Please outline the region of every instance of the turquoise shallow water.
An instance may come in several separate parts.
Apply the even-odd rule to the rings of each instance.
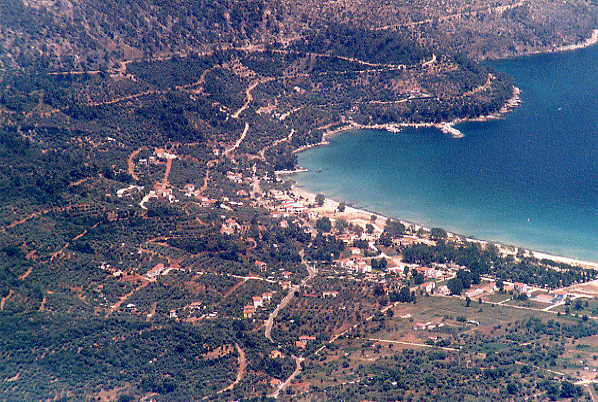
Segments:
[[[308,150],[299,154],[299,164],[310,171],[293,177],[299,186],[355,205],[428,226],[439,226],[455,232],[563,255],[598,261],[598,46],[579,51],[506,60],[491,64],[496,69],[511,74],[522,91],[522,105],[503,119],[478,123],[465,123],[456,127],[466,134],[464,138],[454,139],[434,129],[405,129],[398,135],[383,131],[359,130],[345,133],[331,139],[331,145]]]

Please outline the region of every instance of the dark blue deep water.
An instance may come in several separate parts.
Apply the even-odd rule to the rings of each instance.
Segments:
[[[434,129],[405,129],[397,135],[381,131],[361,130],[344,133],[331,139],[331,145],[308,150],[299,155],[299,164],[310,171],[294,177],[299,186],[357,206],[366,208],[395,217],[484,239],[493,240],[557,254],[598,261],[598,46],[566,53],[534,56],[492,63],[495,69],[509,73],[522,91],[522,105],[500,120],[476,123],[467,123],[457,126],[466,136],[459,139],[452,138]]]

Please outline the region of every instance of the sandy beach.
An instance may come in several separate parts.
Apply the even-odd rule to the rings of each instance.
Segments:
[[[333,219],[344,219],[349,223],[360,225],[364,228],[366,224],[370,223],[378,234],[382,233],[385,223],[388,218],[387,216],[374,212],[349,206],[346,206],[344,212],[338,212],[339,202],[329,198],[325,198],[324,203],[321,207],[316,207],[311,210],[321,216],[326,216]],[[538,259],[545,259],[560,263],[583,267],[583,268],[598,269],[598,262],[594,262],[577,259],[569,257],[555,255],[544,252],[532,250],[521,247],[521,249],[525,250],[531,255]],[[448,237],[457,240],[478,243],[484,245],[491,243],[495,245],[504,254],[514,254],[518,246],[507,245],[495,242],[470,238],[454,233],[448,232]],[[316,194],[293,185],[290,189],[296,196],[307,200],[311,203],[315,203]],[[399,219],[405,226],[414,228],[415,231],[421,228],[429,230],[430,228],[411,222],[405,221]],[[376,220],[372,221],[372,216],[376,216]]]
[[[462,133],[453,126],[465,122],[482,122],[501,118],[515,108],[521,103],[519,88],[514,86],[511,98],[507,100],[500,110],[493,114],[471,118],[457,119],[448,122],[434,123],[425,122],[421,123],[394,123],[371,125],[363,125],[352,121],[341,123],[336,128],[326,131],[323,135],[322,142],[298,148],[293,152],[300,152],[313,147],[329,144],[327,140],[331,137],[340,133],[356,129],[372,129],[385,130],[392,133],[399,133],[403,127],[428,128],[436,128],[456,138],[464,137]],[[353,224],[358,224],[364,227],[367,223],[371,223],[377,232],[382,233],[387,216],[362,209],[346,206],[345,211],[341,213],[337,210],[339,203],[332,199],[326,198],[323,206],[312,209],[320,215],[336,219],[342,218]],[[527,254],[539,259],[547,259],[559,263],[563,263],[593,269],[598,269],[598,262],[594,262],[542,252],[521,247]],[[598,43],[598,29],[594,29],[589,38],[579,43],[536,52],[530,54],[561,52],[581,49]],[[316,194],[292,185],[292,191],[296,196],[301,197],[313,203],[315,199]],[[514,254],[518,247],[492,241],[503,254]],[[475,239],[454,233],[449,233],[449,237],[466,241],[486,244],[490,241]],[[418,229],[423,226],[400,220],[407,226],[412,226]],[[372,215],[376,215],[376,221],[371,220]]]

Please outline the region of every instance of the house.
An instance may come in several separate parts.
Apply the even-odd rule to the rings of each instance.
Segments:
[[[418,330],[422,330],[435,328],[436,326],[431,323],[430,321],[425,323],[417,322],[413,327],[413,329],[417,331]]]
[[[245,307],[244,305],[243,316],[245,319],[252,318],[255,312],[255,307],[252,305],[246,305]]]
[[[436,292],[439,295],[445,295],[445,296],[450,294],[450,291],[446,285],[441,285]]]
[[[428,281],[420,285],[420,288],[424,290],[427,293],[431,293],[436,287],[436,283],[432,281]]]
[[[349,250],[352,256],[353,255],[360,255],[361,253],[361,249],[360,249],[356,247],[351,247]]]
[[[285,290],[290,289],[291,287],[291,282],[287,281],[283,281],[281,284],[282,289]]]
[[[416,271],[421,274],[426,278],[432,278],[436,276],[436,270],[430,267],[418,267],[417,266]]]
[[[305,350],[306,346],[306,342],[298,340],[295,343],[296,348],[301,350]]]
[[[282,382],[280,379],[276,378],[272,378],[270,381],[270,385],[272,388],[276,388],[279,387]]]
[[[514,285],[514,289],[515,293],[520,294],[518,295],[525,294],[529,297],[530,296],[533,289],[528,285],[523,283],[517,282],[516,282],[512,285]]]
[[[262,294],[262,300],[269,302],[271,301],[273,294],[272,292],[266,292]]]
[[[291,277],[290,276],[292,275],[292,273],[288,271],[284,271],[283,273],[282,271],[282,276],[287,279]]]
[[[473,298],[482,296],[484,293],[484,289],[480,288],[475,288],[477,289],[471,289],[469,290],[465,293],[467,297]]]
[[[282,352],[280,350],[276,349],[273,349],[270,354],[270,358],[274,359],[278,358],[282,358],[283,356]]]
[[[144,276],[148,279],[153,279],[161,274],[166,268],[163,263],[158,263],[149,271]]]
[[[328,297],[332,298],[336,298],[338,296],[338,292],[334,291],[325,291],[322,293],[322,297],[324,298],[328,298]]]
[[[358,261],[357,264],[357,271],[364,273],[367,273],[372,271],[372,268],[370,264],[369,264],[365,261]]]
[[[262,297],[258,296],[253,296],[252,299],[254,308],[263,307],[263,301]]]
[[[154,190],[158,198],[170,198],[168,197],[172,195],[172,189],[170,188],[169,187],[167,183],[160,182],[156,182],[154,185]]]
[[[206,197],[201,197],[200,202],[201,200],[201,206],[204,208],[208,208],[213,207],[219,202],[216,200],[210,199]]]
[[[241,173],[236,173],[229,171],[226,174],[227,178],[231,181],[237,184],[242,184],[242,180],[243,178]]]
[[[262,261],[257,260],[256,259],[255,264],[260,270],[265,270],[267,269],[267,265],[266,263]]]
[[[177,315],[176,311],[174,310],[170,310],[169,314],[169,318],[174,319],[178,318]]]
[[[225,234],[230,236],[241,229],[241,226],[232,218],[228,218],[222,225],[220,232],[221,234]]]
[[[185,194],[185,196],[189,197],[193,196],[193,194],[195,190],[195,185],[190,183],[188,183],[183,187],[183,191]]]
[[[188,309],[193,310],[201,309],[202,307],[202,303],[200,302],[193,302],[188,306],[187,307]]]
[[[401,275],[402,275],[404,271],[404,267],[400,266],[391,266],[393,267],[388,267],[387,270],[390,274]]]
[[[316,339],[316,337],[314,336],[301,336],[300,335],[299,340],[304,342],[315,341]]]

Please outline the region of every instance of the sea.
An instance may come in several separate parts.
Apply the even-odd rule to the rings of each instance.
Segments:
[[[433,128],[405,128],[399,133],[375,130],[352,130],[330,138],[330,145],[308,149],[298,155],[298,164],[309,171],[292,176],[299,187],[352,205],[429,227],[438,227],[467,236],[569,257],[598,262],[598,45],[569,52],[529,56],[488,63],[491,68],[511,74],[521,91],[522,105],[498,120],[462,123],[455,127],[464,134],[464,138],[453,138]]]

